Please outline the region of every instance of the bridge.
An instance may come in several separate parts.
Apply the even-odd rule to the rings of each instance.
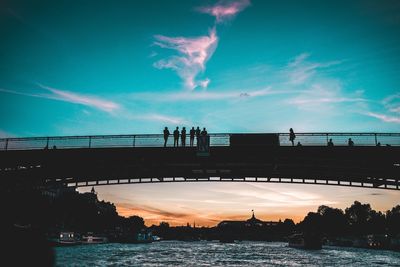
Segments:
[[[50,137],[8,138],[0,139],[0,177],[3,189],[11,187],[47,187],[70,186],[74,187],[139,183],[196,182],[247,182],[290,183],[344,186],[400,190],[400,133],[296,133],[296,145],[299,141],[303,146],[292,146],[288,133],[275,133],[273,134],[209,134],[209,149],[201,154],[196,146],[173,147],[173,137],[170,136],[165,148],[163,135],[153,134],[137,135],[58,136]],[[263,142],[262,136],[276,137],[276,143]],[[243,143],[233,143],[234,138],[239,137],[251,142]],[[350,137],[354,142],[354,146],[348,146],[347,142]],[[335,146],[326,146],[330,138]]]

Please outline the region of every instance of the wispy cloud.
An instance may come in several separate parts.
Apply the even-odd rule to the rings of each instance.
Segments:
[[[362,97],[362,91],[358,91],[351,95],[344,95],[342,92],[340,83],[333,81],[329,81],[322,83],[315,83],[308,89],[303,91],[297,96],[293,98],[288,99],[287,103],[303,109],[313,109],[311,110],[319,109],[321,112],[323,108],[324,109],[329,108],[328,104],[349,103],[358,103],[369,102],[366,98]]]
[[[390,95],[384,98],[382,101],[378,102],[379,106],[377,108],[376,106],[374,110],[367,110],[369,111],[363,113],[364,115],[378,119],[383,122],[390,123],[400,123],[400,94],[396,94]]]
[[[100,98],[96,96],[79,94],[74,92],[66,91],[46,86],[41,84],[36,84],[41,88],[51,93],[46,93],[38,92],[33,93],[29,93],[12,90],[4,89],[0,88],[0,92],[2,92],[20,95],[42,98],[55,100],[78,104],[98,109],[106,112],[111,113],[121,108],[118,103]]]
[[[51,92],[53,94],[47,98],[56,99],[62,101],[83,105],[102,110],[106,112],[112,112],[119,109],[120,105],[114,102],[107,100],[102,99],[95,96],[79,94],[74,92],[66,91],[54,88],[40,84],[37,85],[42,88]],[[45,97],[47,95],[42,95]]]
[[[382,102],[382,103],[386,109],[390,112],[396,113],[400,113],[400,94],[396,94],[386,97]]]
[[[135,116],[131,117],[131,118],[143,120],[160,122],[164,123],[179,124],[179,125],[188,123],[187,120],[184,119],[179,117],[170,116],[159,114],[154,113],[152,114],[147,114]]]
[[[210,81],[208,78],[203,80],[197,81],[196,79],[197,75],[205,70],[205,65],[212,55],[217,47],[218,39],[215,27],[209,31],[209,35],[189,38],[187,37],[169,37],[161,35],[154,35],[155,40],[154,44],[162,48],[175,50],[178,54],[170,57],[166,59],[162,59],[154,63],[153,66],[160,69],[171,69],[177,72],[178,75],[183,79],[185,87],[191,90],[199,86],[206,88]]]
[[[303,53],[295,57],[288,65],[285,71],[288,77],[290,83],[297,85],[305,82],[309,79],[316,74],[318,69],[327,68],[341,63],[341,61],[319,62],[312,62],[306,59],[310,58],[310,53]]]
[[[232,1],[220,0],[222,1],[218,1],[215,5],[202,7],[197,8],[198,11],[202,13],[208,14],[215,17],[217,23],[223,22],[227,19],[234,17],[235,15],[243,10],[250,5],[250,0],[240,0]]]
[[[365,115],[376,118],[382,121],[390,123],[400,123],[400,117],[398,116],[394,116],[383,114],[372,112],[366,112]]]

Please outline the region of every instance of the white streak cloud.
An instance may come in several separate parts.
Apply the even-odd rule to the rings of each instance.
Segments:
[[[400,117],[396,116],[392,116],[378,113],[372,112],[367,112],[365,115],[376,118],[384,122],[393,123],[400,123]]]
[[[196,80],[197,75],[205,70],[206,63],[212,56],[217,46],[218,40],[215,27],[209,31],[209,35],[189,38],[185,37],[169,37],[161,35],[156,35],[153,37],[157,40],[153,44],[163,48],[170,49],[175,51],[179,54],[170,57],[166,59],[162,59],[154,63],[153,66],[159,69],[171,69],[175,71],[184,82],[185,87],[192,90],[199,86],[206,89],[210,81],[208,78],[200,81]]]
[[[102,99],[95,96],[89,95],[85,95],[73,92],[61,90],[39,84],[36,84],[41,88],[47,90],[51,94],[39,93],[28,93],[11,90],[3,89],[0,88],[0,91],[13,94],[49,99],[67,102],[87,106],[101,110],[106,112],[111,113],[119,109],[120,109],[120,105],[114,102],[107,100]]]
[[[39,84],[40,87],[49,91],[54,94],[51,97],[51,98],[67,102],[79,104],[102,110],[106,112],[113,112],[121,107],[116,103],[108,100],[101,99],[97,97],[89,95],[84,95],[72,92],[57,89]]]
[[[215,4],[215,5],[197,8],[198,11],[202,13],[208,14],[215,17],[216,18],[216,22],[219,23],[231,18],[235,16],[235,15],[243,10],[250,5],[250,0],[246,0],[228,1],[222,0]]]

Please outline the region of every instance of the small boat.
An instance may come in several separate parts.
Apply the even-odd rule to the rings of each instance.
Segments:
[[[109,240],[105,237],[92,235],[94,234],[90,232],[86,234],[88,235],[83,235],[81,241],[82,244],[101,244],[109,242],[107,241]]]
[[[52,243],[52,245],[59,246],[70,246],[79,245],[80,243],[79,237],[73,232],[62,232],[59,234],[59,238],[50,243]]]
[[[322,247],[322,242],[321,238],[317,235],[309,234],[297,233],[289,237],[289,239],[288,243],[289,247],[307,249],[321,249]]]

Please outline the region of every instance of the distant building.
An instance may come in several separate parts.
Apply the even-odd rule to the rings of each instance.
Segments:
[[[220,222],[217,226],[220,227],[232,227],[236,228],[247,227],[260,227],[271,226],[275,226],[279,224],[279,222],[273,221],[264,221],[260,220],[255,217],[254,211],[252,211],[252,216],[248,220],[242,221],[225,220]]]
[[[42,195],[49,197],[53,199],[56,199],[67,194],[75,194],[79,193],[77,192],[75,187],[71,187],[63,186],[61,187],[49,188],[45,188],[42,190],[41,191]]]

